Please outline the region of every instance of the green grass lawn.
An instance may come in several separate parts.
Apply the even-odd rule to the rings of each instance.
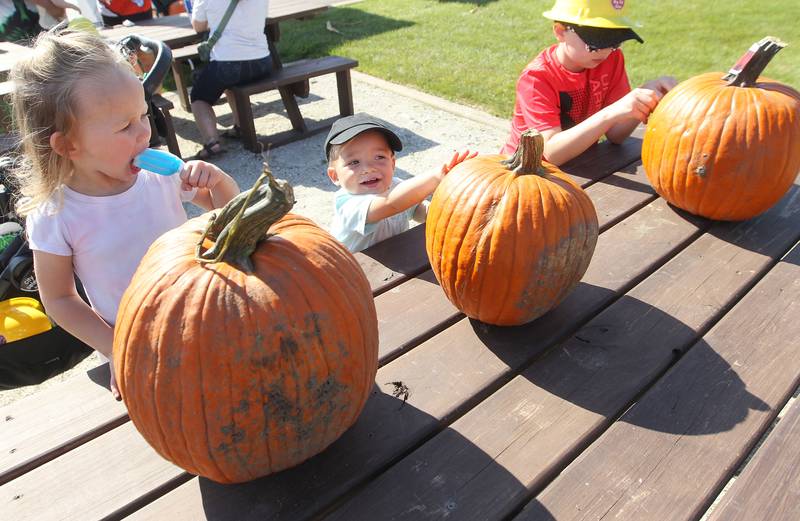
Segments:
[[[284,60],[336,54],[358,59],[360,71],[394,82],[415,87],[433,94],[482,109],[502,118],[509,118],[513,108],[515,83],[520,71],[540,50],[554,42],[551,22],[540,15],[552,5],[552,0],[364,0],[357,3],[333,8],[323,15],[307,20],[281,24],[280,52]],[[625,42],[624,49],[629,77],[634,86],[657,76],[670,75],[682,80],[703,72],[726,71],[751,44],[767,35],[777,37],[790,44],[775,57],[765,71],[765,75],[800,89],[800,2],[796,0],[777,0],[768,3],[749,0],[629,0],[629,14],[643,25],[636,30],[647,43]],[[325,29],[328,22],[342,34]]]

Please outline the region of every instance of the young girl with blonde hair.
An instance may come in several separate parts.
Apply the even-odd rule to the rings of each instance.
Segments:
[[[16,86],[12,97],[15,123],[22,140],[24,162],[17,174],[22,197],[15,208],[25,219],[41,299],[52,320],[107,358],[111,355],[114,324],[120,299],[146,250],[157,237],[187,220],[182,202],[190,201],[205,209],[220,208],[239,192],[236,182],[219,168],[201,161],[189,161],[177,176],[161,176],[135,167],[132,160],[149,145],[150,128],[143,88],[126,59],[98,36],[83,32],[64,31],[43,33],[36,41],[30,57],[17,63],[9,76]],[[82,282],[89,304],[78,295],[74,276]],[[112,373],[110,387],[115,398],[120,399]]]

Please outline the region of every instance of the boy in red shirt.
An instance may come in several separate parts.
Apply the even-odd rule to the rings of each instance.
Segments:
[[[553,32],[558,42],[540,53],[523,71],[518,80],[511,134],[501,152],[510,155],[516,150],[521,132],[529,128],[539,129],[545,140],[545,158],[557,166],[575,157],[594,144],[604,135],[613,143],[622,143],[640,122],[645,122],[663,95],[677,83],[674,78],[666,76],[650,81],[631,91],[620,46],[622,42],[632,39],[644,42],[630,27],[634,24],[624,17],[625,0],[557,0],[552,9],[542,14],[553,21]]]

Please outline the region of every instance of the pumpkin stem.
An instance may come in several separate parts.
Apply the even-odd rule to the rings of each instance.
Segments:
[[[545,171],[542,166],[542,162],[544,147],[544,141],[543,137],[539,131],[535,129],[527,129],[521,134],[519,144],[513,156],[508,159],[500,162],[510,170],[514,171],[518,175],[541,174]]]
[[[259,242],[269,237],[267,230],[291,209],[295,201],[292,188],[286,181],[278,181],[274,177],[265,162],[263,171],[250,190],[239,194],[221,209],[219,213],[212,216],[196,248],[196,260],[203,264],[209,263],[226,262],[233,265],[247,273],[252,273],[254,267],[250,257],[257,247]],[[215,241],[214,245],[206,251],[202,251],[205,238]]]
[[[729,86],[749,87],[756,83],[758,78],[771,60],[786,44],[775,37],[768,36],[753,44],[739,59],[723,78],[723,80],[727,81]]]

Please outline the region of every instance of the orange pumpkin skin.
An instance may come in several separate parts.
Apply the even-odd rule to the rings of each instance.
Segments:
[[[377,368],[378,340],[377,319],[369,283],[353,256],[330,235],[305,218],[289,214],[269,228],[269,237],[259,243],[251,258],[255,270],[249,274],[228,263],[200,264],[195,260],[195,248],[210,217],[207,213],[162,236],[149,248],[120,304],[114,339],[114,367],[120,389],[134,425],[161,456],[188,471],[222,483],[242,482],[291,467],[322,451],[355,422],[372,389]]]
[[[684,81],[665,95],[649,118],[642,148],[642,162],[647,175],[657,193],[674,205],[696,215],[719,220],[745,220],[768,210],[788,191],[800,169],[800,94],[789,87],[764,78],[749,87],[728,86],[721,73],[706,73]]]
[[[578,185],[553,165],[543,162],[544,174],[518,175],[500,162],[507,157],[499,155],[486,155],[473,158],[458,165],[446,175],[433,195],[426,223],[426,247],[432,269],[449,300],[467,316],[494,325],[517,325],[530,322],[556,306],[577,284],[589,265],[598,238],[598,222],[593,203]]]

